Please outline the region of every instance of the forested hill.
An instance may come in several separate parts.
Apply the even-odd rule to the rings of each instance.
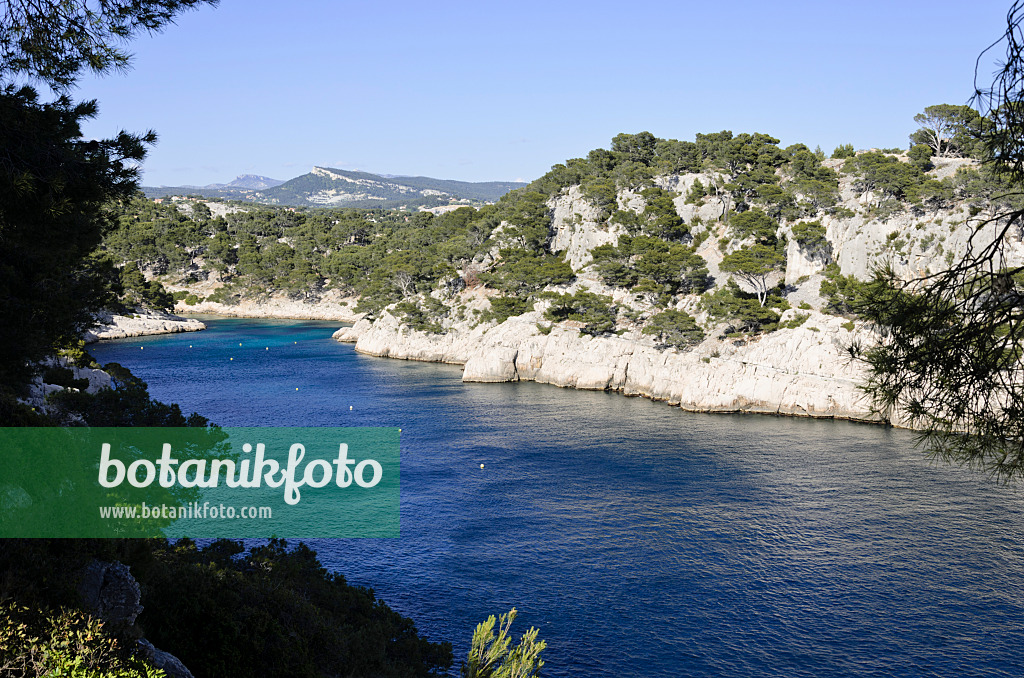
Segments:
[[[533,312],[543,321],[581,323],[587,335],[615,335],[682,350],[708,337],[755,336],[808,320],[810,312],[850,316],[868,272],[887,262],[906,280],[944,269],[964,254],[979,217],[1020,202],[1002,177],[980,162],[984,151],[973,142],[978,113],[966,107],[929,107],[931,117],[944,116],[954,133],[943,133],[941,146],[925,126],[911,133],[912,148],[857,151],[845,144],[827,156],[800,143],[780,148],[779,140],[763,133],[699,133],[693,142],[657,138],[647,132],[617,135],[610,146],[560,164],[525,188],[505,193],[497,203],[434,214],[347,208],[289,210],[267,206],[229,206],[188,199],[171,205],[139,200],[128,206],[118,229],[108,234],[101,254],[122,270],[125,288],[146,291],[142,274],[177,289],[187,307],[205,301],[231,305],[278,295],[313,304],[327,295],[359,297],[359,310],[398,317],[412,328],[442,334]],[[421,196],[428,180],[386,178],[316,167],[312,174],[262,192],[369,191],[382,183],[397,195]]]
[[[273,186],[237,186],[233,184],[198,187],[143,187],[146,197],[155,198],[170,195],[196,195],[213,198],[228,198],[282,206],[322,206],[395,209],[477,204],[496,201],[509,191],[526,185],[518,182],[466,182],[425,177],[388,177],[370,173],[319,167],[314,167],[311,172]]]

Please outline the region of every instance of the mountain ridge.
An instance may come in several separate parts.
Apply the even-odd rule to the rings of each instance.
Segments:
[[[285,181],[281,181],[257,175],[241,175],[228,184],[211,184],[206,186],[154,187],[141,187],[148,198],[158,198],[173,195],[198,195],[203,197],[241,200],[264,204],[295,207],[313,207],[318,206],[399,209],[428,208],[462,204],[471,205],[496,201],[507,192],[527,185],[521,182],[468,182],[420,176],[388,175],[318,166],[314,166],[310,172]]]

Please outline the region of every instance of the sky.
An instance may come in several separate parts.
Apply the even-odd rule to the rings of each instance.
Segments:
[[[327,0],[222,0],[219,6],[186,13],[160,34],[140,36],[127,47],[135,55],[129,72],[82,78],[76,97],[98,99],[101,113],[83,129],[86,137],[107,137],[122,129],[138,133],[153,128],[160,137],[143,164],[145,186],[205,185],[252,173],[287,180],[318,166],[469,181],[531,181],[554,165],[608,144],[617,133],[648,131],[659,137],[692,140],[695,134],[724,130],[768,133],[787,145],[800,142],[830,152],[838,144],[851,143],[857,148],[905,147],[915,114],[936,103],[967,104],[973,91],[977,56],[1002,33],[1010,0],[906,0],[841,2],[575,1],[370,2]],[[981,66],[982,81],[990,79],[992,59]]]

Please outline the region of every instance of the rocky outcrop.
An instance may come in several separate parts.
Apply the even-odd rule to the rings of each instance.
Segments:
[[[144,608],[141,604],[141,588],[126,565],[119,562],[93,561],[80,572],[78,591],[84,609],[103,620],[108,626],[118,629],[130,628]],[[141,638],[138,642],[139,654],[159,669],[163,670],[169,678],[193,678],[193,674],[173,655],[156,648],[147,640]]]
[[[281,297],[275,297],[259,300],[246,299],[232,305],[206,301],[191,306],[179,301],[174,309],[180,313],[211,314],[235,317],[325,320],[344,322],[354,322],[363,317],[362,313],[357,312],[354,308],[358,298],[336,298],[332,296],[317,302],[304,302]]]
[[[792,285],[801,279],[821,272],[831,262],[827,252],[822,250],[808,251],[804,248],[794,239],[790,239],[787,244],[786,256],[787,260],[785,272],[785,281],[787,285]]]
[[[163,670],[168,678],[194,678],[192,673],[184,666],[184,664],[173,655],[155,648],[147,639],[139,639],[138,644],[140,654],[154,666],[159,669]]]
[[[130,315],[122,315],[110,313],[103,313],[97,316],[97,325],[85,332],[83,338],[88,344],[99,340],[194,331],[205,329],[206,325],[199,320],[183,318],[179,316],[152,312],[143,312]]]
[[[553,234],[551,245],[551,252],[564,253],[564,258],[574,270],[578,270],[592,261],[591,249],[606,244],[617,244],[619,237],[627,232],[620,225],[602,223],[600,210],[585,199],[577,185],[569,188],[566,194],[558,196],[551,201]]]
[[[108,624],[119,628],[132,626],[143,609],[140,603],[141,591],[139,584],[130,573],[129,568],[120,562],[93,561],[82,571],[78,590],[83,606],[91,613],[101,618]]]
[[[497,326],[457,327],[442,336],[412,331],[387,314],[374,323],[365,321],[334,334],[339,341],[355,341],[358,352],[379,356],[464,364],[463,382],[504,382],[525,380],[587,390],[608,390],[665,401],[691,411],[714,412],[750,412],[874,421],[878,419],[857,387],[862,372],[846,358],[843,347],[864,331],[851,332],[844,325],[845,320],[808,311],[809,319],[799,328],[781,330],[753,340],[732,342],[711,338],[690,351],[661,350],[646,337],[634,332],[618,337],[589,337],[567,322],[542,334],[537,325],[541,315],[535,312],[512,318]],[[795,312],[788,311],[784,318],[791,319]]]

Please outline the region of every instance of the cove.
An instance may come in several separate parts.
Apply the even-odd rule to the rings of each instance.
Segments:
[[[575,391],[531,383],[462,384],[461,367],[371,358],[329,339],[337,323],[206,318],[208,331],[110,341],[88,347],[99,362],[120,362],[148,383],[153,396],[232,426],[396,426],[402,428],[402,536],[397,539],[311,541],[325,565],[375,592],[433,640],[451,640],[462,659],[475,623],[514,606],[521,610],[514,632],[536,625],[547,642],[545,676],[1024,676],[1019,647],[1024,619],[1024,494],[977,473],[930,463],[914,446],[914,434],[873,425],[748,415],[693,415],[657,402],[610,393]]]

